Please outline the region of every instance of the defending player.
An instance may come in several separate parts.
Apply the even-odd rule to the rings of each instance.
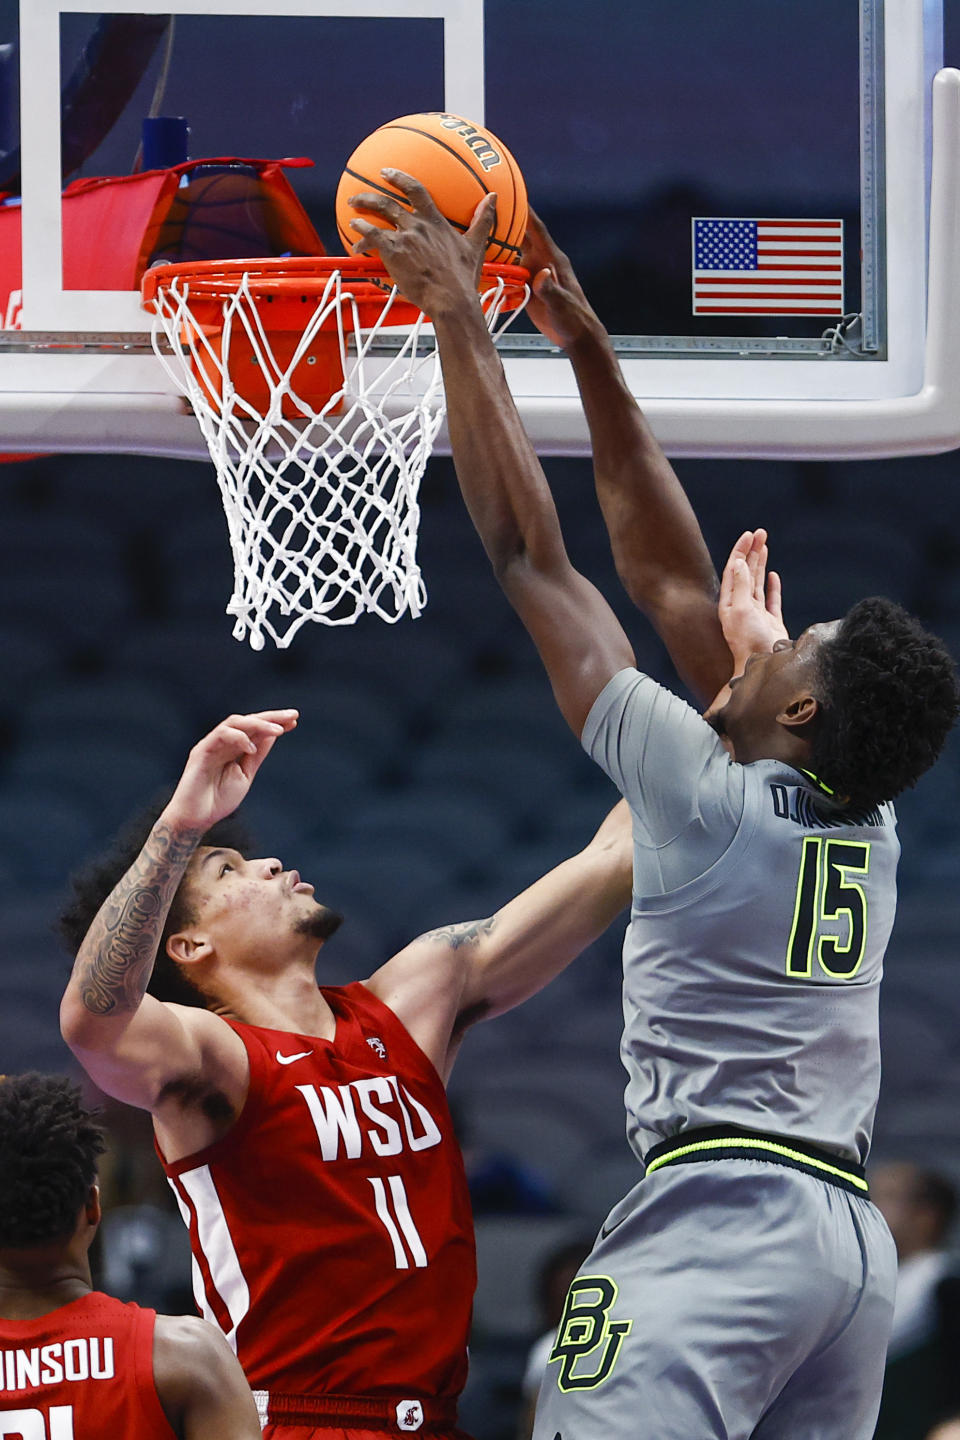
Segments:
[[[395,171],[383,172],[408,197],[409,209],[383,194],[354,200],[396,228],[357,223],[361,247],[377,248],[403,293],[433,319],[442,358],[452,449],[465,499],[502,587],[537,643],[563,715],[627,798],[634,817],[634,905],[623,954],[628,1134],[647,1176],[613,1211],[569,1295],[541,1395],[535,1440],[749,1440],[870,1440],[877,1409],[894,1282],[894,1247],[862,1176],[879,1086],[877,992],[894,910],[898,848],[891,798],[932,764],[960,707],[956,671],[944,647],[894,604],[875,598],[791,641],[779,617],[778,586],[764,587],[764,532],[746,532],[730,557],[717,615],[715,578],[692,512],[622,381],[607,338],[542,230],[535,227],[525,256],[534,269],[534,319],[570,350],[598,453],[597,480],[619,570],[669,643],[678,666],[704,701],[729,678],[706,720],[635,668],[630,642],[599,592],[569,564],[550,491],[523,429],[477,302],[478,269],[493,213],[488,199],[463,237],[442,221],[422,186]]]
[[[88,1253],[101,1217],[95,1165],[105,1143],[95,1114],[83,1108],[79,1091],[65,1078],[32,1074],[0,1078],[0,1436],[29,1440],[257,1440],[261,1432],[254,1401],[234,1355],[218,1331],[199,1318],[163,1316],[92,1290]]]
[[[362,984],[317,989],[317,953],[340,921],[299,877],[274,858],[251,859],[207,832],[237,807],[276,740],[296,726],[296,711],[230,717],[194,747],[175,792],[141,849],[100,874],[101,907],[73,917],[83,940],[61,1010],[63,1034],[88,1073],[107,1093],[152,1112],[159,1151],[190,1232],[199,1280],[198,1303],[235,1345],[271,1436],[303,1440],[303,1427],[347,1427],[351,1437],[411,1431],[453,1436],[476,1273],[469,1196],[443,1088],[466,1026],[517,1004],[540,988],[604,930],[630,899],[631,849],[627,808],[618,804],[590,844],[486,920],[439,929],[412,942]],[[196,986],[198,1007],[167,1003],[146,993],[159,947],[162,966]]]

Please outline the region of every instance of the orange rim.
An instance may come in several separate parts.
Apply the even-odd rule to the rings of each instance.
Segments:
[[[352,255],[215,260],[157,265],[145,272],[141,284],[142,303],[149,305],[175,280],[188,282],[191,294],[208,301],[226,301],[233,297],[242,278],[246,276],[252,296],[269,304],[278,300],[284,310],[314,301],[321,295],[335,272],[340,273],[359,310],[362,324],[406,325],[414,322],[422,311],[398,294],[385,318],[381,318],[393,284],[384,265],[375,257]],[[505,288],[502,309],[513,310],[523,303],[530,274],[524,267],[488,262],[481,267],[486,290],[501,281]],[[336,309],[324,323],[324,329],[337,327]]]

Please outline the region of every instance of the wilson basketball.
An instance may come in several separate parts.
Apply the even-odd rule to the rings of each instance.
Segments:
[[[424,184],[444,218],[460,230],[468,228],[477,204],[490,191],[497,194],[497,217],[485,257],[490,262],[517,264],[527,221],[527,191],[518,165],[505,145],[490,131],[456,115],[441,111],[403,116],[384,125],[367,137],[350,156],[338,186],[336,197],[336,219],[341,240],[348,252],[359,236],[348,227],[359,212],[347,203],[349,197],[366,190],[404,197],[380,173],[385,166],[405,171]],[[362,217],[386,229],[386,222],[370,214]]]

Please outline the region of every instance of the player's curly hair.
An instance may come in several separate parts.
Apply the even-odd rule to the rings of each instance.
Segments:
[[[811,767],[820,779],[857,806],[873,806],[912,786],[937,758],[960,711],[960,689],[956,666],[943,641],[924,630],[919,621],[894,602],[880,596],[860,600],[845,616],[834,639],[824,642],[818,653],[820,715],[812,737]]]
[[[72,896],[58,917],[57,930],[72,955],[76,954],[100,907],[139,855],[154,825],[169,799],[169,794],[142,811],[125,826],[108,852],[95,859],[71,877]],[[166,952],[166,940],[194,919],[189,900],[189,889],[181,882],[173,898],[161,938],[157,957],[147,991],[159,1000],[198,1007],[205,1006],[205,998],[185,969],[177,964]],[[251,837],[245,825],[234,815],[218,822],[203,835],[199,843],[234,849],[248,859],[252,851]]]
[[[0,1077],[0,1247],[17,1249],[70,1239],[96,1178],[98,1156],[105,1150],[105,1138],[97,1112],[85,1109],[79,1089],[66,1077],[30,1073]]]

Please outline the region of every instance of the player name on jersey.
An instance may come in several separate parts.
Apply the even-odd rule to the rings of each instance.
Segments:
[[[15,1392],[71,1381],[76,1382],[112,1379],[115,1374],[114,1341],[112,1337],[85,1337],[23,1349],[0,1351],[0,1391]]]
[[[438,1145],[442,1139],[441,1131],[428,1111],[394,1075],[364,1078],[335,1086],[304,1084],[295,1087],[305,1100],[320,1142],[322,1158],[326,1161],[358,1158],[366,1151],[379,1156],[396,1155],[407,1149],[416,1152]]]
[[[773,783],[769,786],[775,817],[782,819],[787,819],[806,829],[828,829],[854,826],[885,827],[887,823],[879,806],[838,808],[824,806],[802,786],[788,786],[781,783]]]

